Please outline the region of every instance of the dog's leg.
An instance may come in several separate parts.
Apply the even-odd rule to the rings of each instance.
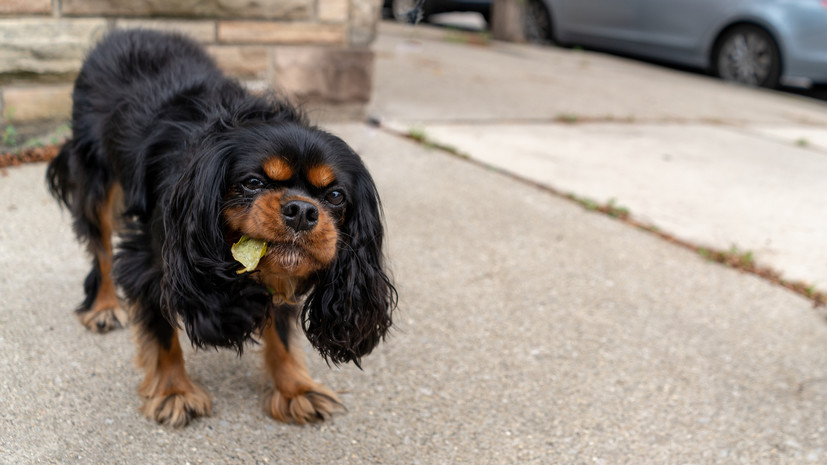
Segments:
[[[127,316],[120,306],[112,276],[112,261],[113,257],[112,236],[114,232],[115,216],[119,201],[120,189],[118,185],[112,185],[108,190],[104,200],[97,206],[97,227],[87,228],[90,232],[88,239],[89,248],[93,256],[93,267],[85,282],[86,302],[77,310],[77,315],[82,324],[93,331],[102,333],[120,327],[127,322]]]
[[[146,314],[136,317],[135,332],[138,351],[136,363],[145,372],[145,377],[139,388],[139,394],[145,398],[142,411],[147,417],[163,424],[168,424],[176,428],[184,426],[196,417],[211,415],[211,400],[206,391],[187,377],[182,350],[178,338],[177,330],[168,324],[159,313]]]
[[[302,349],[297,343],[291,343],[291,333],[294,326],[294,319],[285,315],[294,315],[292,309],[281,307],[276,309],[277,316],[262,330],[262,339],[264,343],[264,360],[266,368],[273,382],[273,389],[265,396],[265,411],[277,420],[287,423],[291,422],[302,424],[326,419],[335,411],[344,407],[334,392],[313,380],[310,376],[305,365]]]

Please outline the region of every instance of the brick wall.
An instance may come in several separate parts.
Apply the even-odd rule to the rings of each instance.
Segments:
[[[203,43],[225,71],[245,81],[253,88],[275,87],[311,109],[311,115],[327,120],[360,118],[371,91],[373,54],[369,47],[374,38],[382,0],[0,0],[0,113],[4,123],[24,123],[48,120],[65,120],[70,116],[72,83],[88,50],[110,29],[138,27],[180,31]]]

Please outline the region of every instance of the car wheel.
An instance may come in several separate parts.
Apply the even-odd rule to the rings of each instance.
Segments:
[[[397,22],[404,23],[411,23],[411,16],[416,8],[419,0],[392,0],[391,7],[392,16]],[[422,20],[422,11],[415,13],[420,17],[417,17],[415,22]]]
[[[721,79],[747,85],[773,88],[778,85],[781,72],[781,60],[778,48],[773,38],[764,30],[755,26],[744,25],[736,27],[726,32],[720,39],[713,55],[712,62],[715,72]]]
[[[551,15],[545,3],[541,0],[530,0],[524,3],[523,18],[523,30],[526,41],[530,43],[547,44],[554,42],[552,26]]]

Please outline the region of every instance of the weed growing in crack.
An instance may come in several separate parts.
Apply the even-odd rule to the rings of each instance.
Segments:
[[[606,206],[608,214],[613,217],[618,218],[628,218],[630,214],[628,208],[621,206],[617,205],[615,198],[611,198]]]
[[[416,141],[421,143],[425,143],[427,139],[426,135],[423,129],[415,128],[411,128],[408,133],[408,137]]]
[[[570,124],[574,124],[578,122],[579,120],[578,116],[573,114],[560,114],[554,119],[558,122]]]
[[[407,137],[421,144],[428,149],[438,149],[447,152],[464,159],[469,159],[469,155],[462,152],[454,146],[439,143],[429,138],[423,129],[417,128],[412,128],[407,132]]]

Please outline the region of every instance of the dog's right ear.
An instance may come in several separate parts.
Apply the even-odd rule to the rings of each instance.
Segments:
[[[168,318],[174,325],[179,315],[193,344],[200,347],[211,346],[232,347],[241,354],[245,340],[265,324],[270,314],[271,299],[267,291],[250,278],[236,273],[239,265],[232,257],[229,247],[225,241],[221,211],[232,148],[218,141],[204,140],[197,148],[163,206],[162,256],[163,260],[162,305]]]
[[[353,361],[359,367],[362,356],[369,354],[384,338],[392,324],[392,313],[397,304],[398,295],[385,268],[382,248],[384,233],[380,201],[374,182],[362,163],[358,159],[352,165],[355,180],[349,191],[353,205],[343,222],[339,249],[336,259],[329,267],[316,273],[314,287],[305,301],[302,311],[302,326],[310,342],[325,359],[337,364]]]

